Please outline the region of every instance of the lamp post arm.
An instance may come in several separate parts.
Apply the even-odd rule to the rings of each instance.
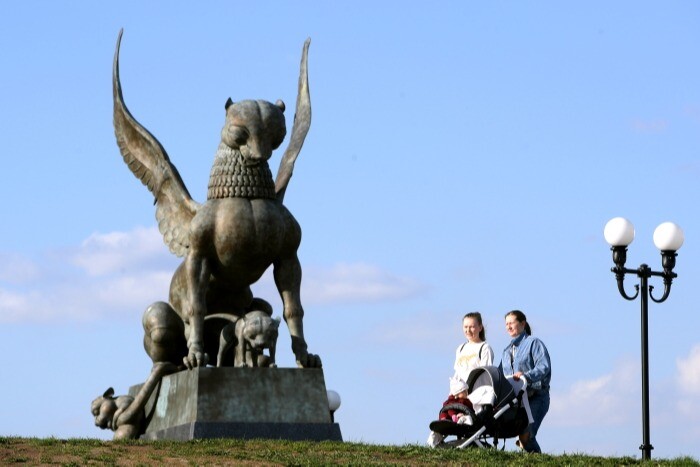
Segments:
[[[619,292],[621,296],[627,300],[631,301],[635,299],[639,294],[639,285],[634,286],[636,291],[633,296],[629,296],[626,292],[624,286],[624,277],[626,273],[630,273],[637,274],[637,270],[630,270],[625,268],[619,267],[614,267],[610,269],[615,275]]]
[[[670,293],[672,281],[677,277],[677,274],[673,272],[676,262],[676,257],[677,255],[675,251],[661,251],[663,272],[649,271],[649,276],[657,276],[663,278],[664,290],[662,297],[658,299],[655,298],[652,293],[653,287],[649,286],[649,295],[652,300],[657,303],[662,303],[667,299]]]
[[[649,286],[649,296],[652,300],[653,301],[657,303],[661,303],[665,301],[668,297],[670,293],[671,288],[671,284],[669,280],[669,282],[664,281],[664,291],[662,297],[658,299],[654,297],[653,292],[652,294],[653,286]]]
[[[673,279],[678,276],[676,273],[666,272],[661,273],[659,272],[652,272],[651,275],[663,277],[664,289],[663,294],[660,299],[655,298],[652,292],[653,290],[653,286],[649,286],[649,295],[652,300],[657,303],[661,303],[665,301],[668,297],[670,293]]]
[[[633,296],[629,296],[624,289],[624,278],[625,274],[632,274],[639,275],[639,271],[626,268],[624,266],[626,262],[627,250],[626,246],[611,246],[613,261],[615,265],[611,270],[615,275],[619,292],[624,299],[632,301],[639,295],[639,286],[635,285],[636,292]]]

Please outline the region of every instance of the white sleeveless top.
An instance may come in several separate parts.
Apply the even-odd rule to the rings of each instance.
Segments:
[[[494,354],[493,350],[489,344],[485,342],[475,343],[467,342],[457,347],[454,366],[455,376],[463,381],[466,381],[471,370],[477,367],[484,366],[489,366],[493,365]]]

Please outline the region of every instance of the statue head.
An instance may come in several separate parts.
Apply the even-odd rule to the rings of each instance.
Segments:
[[[118,408],[114,397],[114,389],[110,387],[106,390],[104,394],[94,399],[91,405],[91,410],[92,414],[95,418],[95,425],[102,429],[115,429],[112,425],[114,415]]]
[[[272,318],[264,312],[258,311],[247,312],[242,321],[242,336],[249,344],[253,348],[258,349],[269,348],[275,345],[278,337],[278,331],[280,322],[280,318]]]
[[[273,151],[281,145],[286,135],[286,127],[284,115],[285,105],[280,99],[274,104],[261,100],[245,100],[234,103],[229,97],[226,103],[226,120],[221,134],[223,143],[233,149],[240,151],[245,161],[252,163],[269,160]]]

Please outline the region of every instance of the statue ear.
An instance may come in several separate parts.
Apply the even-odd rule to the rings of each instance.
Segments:
[[[114,389],[111,387],[104,392],[103,397],[107,398],[111,398],[114,394]]]
[[[274,327],[277,328],[279,327],[281,319],[280,317],[275,317],[272,322],[274,323]]]
[[[229,107],[234,104],[234,103],[230,97],[229,97],[225,104],[225,108],[227,111]]]
[[[283,101],[278,99],[275,104],[277,106],[281,109],[282,112],[284,112],[286,108],[286,107]]]

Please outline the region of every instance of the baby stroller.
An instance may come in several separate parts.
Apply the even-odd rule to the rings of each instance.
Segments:
[[[440,446],[462,448],[471,446],[482,447],[497,447],[499,438],[504,440],[504,448],[506,439],[516,437],[521,434],[532,420],[527,399],[526,382],[523,377],[518,381],[506,377],[498,367],[488,366],[473,369],[468,378],[467,383],[469,394],[468,399],[472,402],[474,409],[463,406],[468,412],[472,423],[457,423],[447,420],[438,420],[430,423],[430,429],[446,437],[452,435],[457,436],[456,440],[443,442]],[[488,443],[488,438],[493,438],[493,444]],[[444,411],[450,407],[443,407]]]

